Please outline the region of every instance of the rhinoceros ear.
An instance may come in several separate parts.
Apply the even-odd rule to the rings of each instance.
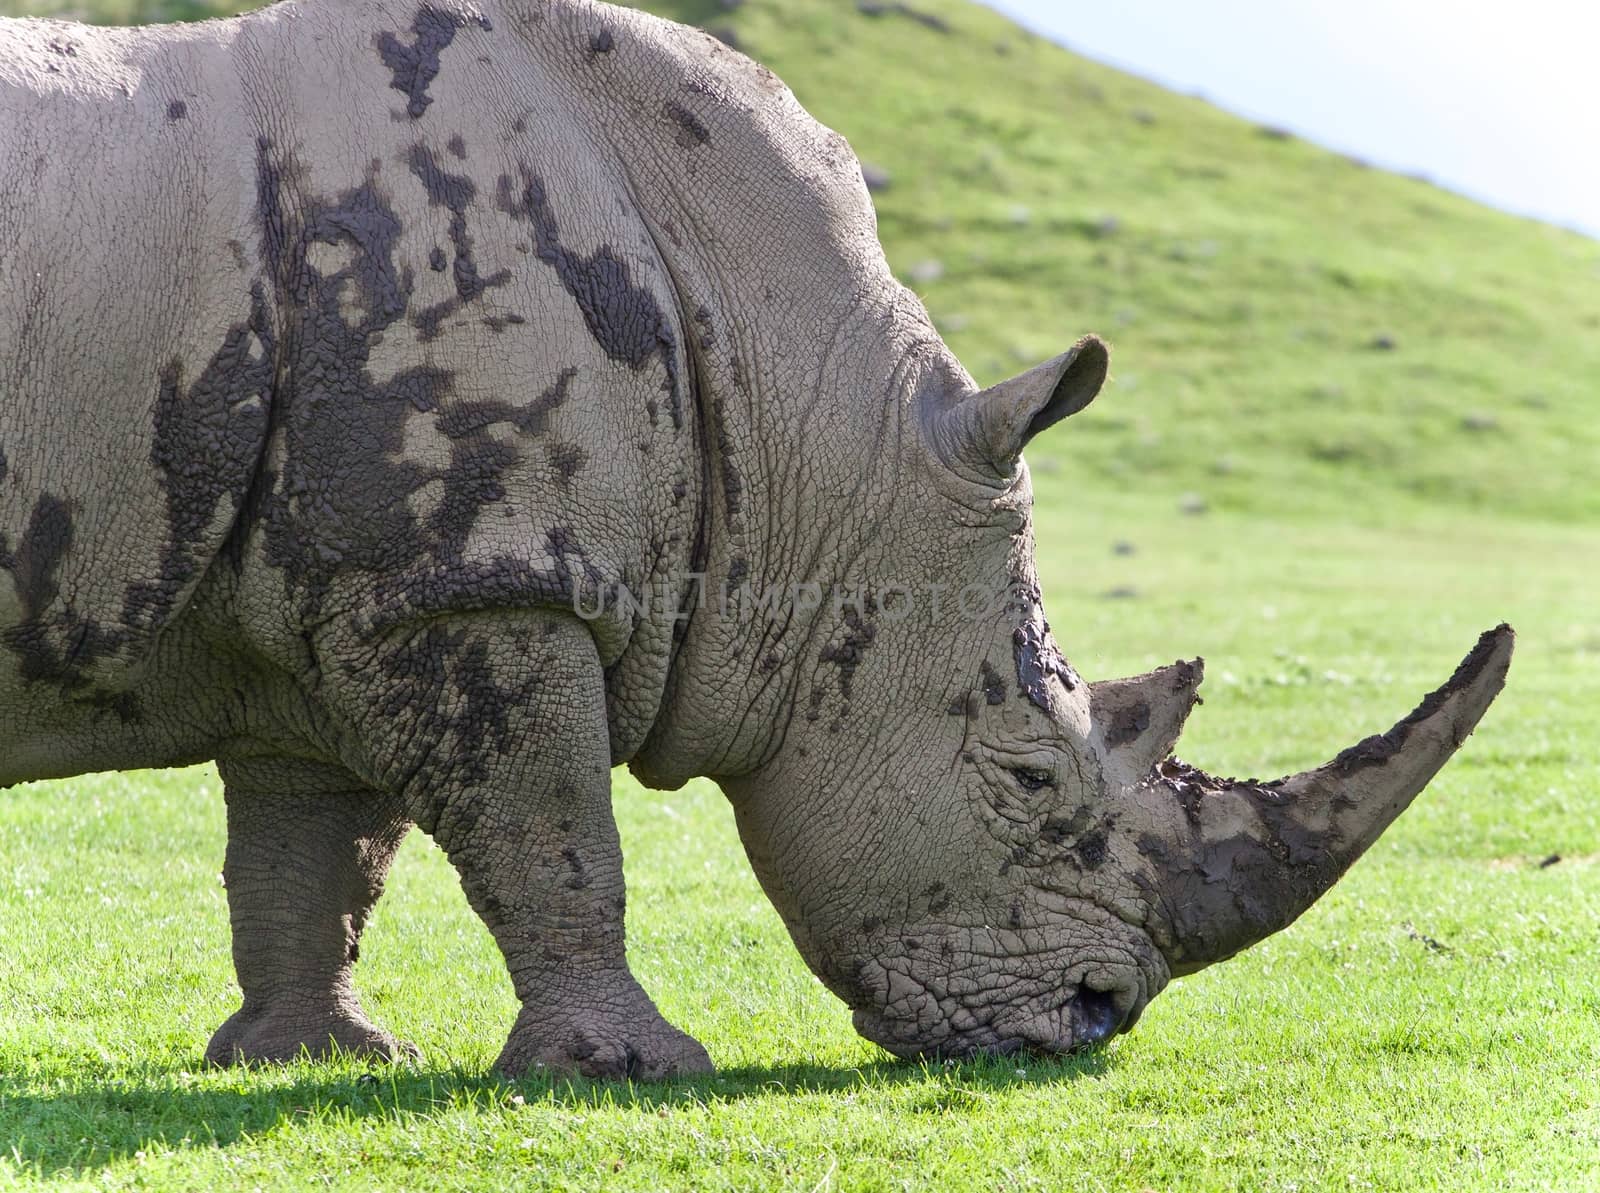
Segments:
[[[986,465],[1002,475],[1010,475],[1025,445],[1038,433],[1086,407],[1099,392],[1109,369],[1109,351],[1104,341],[1093,335],[1084,337],[1067,352],[1030,371],[964,399],[941,414],[933,430],[936,444],[949,462]]]

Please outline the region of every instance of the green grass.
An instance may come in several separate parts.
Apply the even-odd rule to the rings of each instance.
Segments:
[[[1600,779],[1592,720],[1600,703],[1599,569],[1600,243],[1485,210],[1418,182],[1374,172],[1061,52],[955,0],[915,0],[950,19],[954,33],[859,15],[847,0],[750,0],[737,12],[687,0],[657,10],[729,26],[895,181],[878,200],[889,257],[902,272],[937,258],[944,274],[921,288],[956,349],[985,382],[1015,371],[1095,328],[1115,339],[1118,379],[1099,403],[1034,449],[1041,566],[1061,646],[1093,678],[1205,653],[1210,673],[1184,756],[1227,773],[1276,774],[1314,762],[1391,721],[1447,674],[1478,631],[1504,618],[1521,632],[1508,689],[1460,757],[1335,890],[1289,930],[1228,964],[1173,984],[1130,1036],[1075,1060],[901,1065],[853,1035],[843,1008],[807,973],[747,870],[720,795],[707,783],[655,794],[618,775],[634,967],[670,1018],[702,1038],[723,1070],[716,1079],[652,1087],[506,1084],[486,1075],[515,1010],[499,958],[437,850],[413,836],[364,946],[358,981],[370,1011],[424,1049],[416,1069],[312,1063],[253,1073],[201,1071],[202,1043],[235,1004],[219,870],[223,840],[219,782],[209,769],[36,784],[0,795],[0,1183],[129,1187],[574,1188],[1584,1188],[1600,1184]],[[204,7],[128,0],[95,6],[106,19],[191,17]],[[1203,497],[1208,514],[1180,514],[1181,494]]]

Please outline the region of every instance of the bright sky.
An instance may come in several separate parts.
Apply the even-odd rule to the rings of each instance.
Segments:
[[[1231,111],[1293,130],[1311,140],[1391,169],[1418,174],[1496,206],[1600,234],[1600,4],[1585,0],[1149,0],[985,0],[993,6],[1088,57],[1115,65],[1179,91],[1194,92]]]

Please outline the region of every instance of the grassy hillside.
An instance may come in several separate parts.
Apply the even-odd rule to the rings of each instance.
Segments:
[[[501,961],[438,851],[413,834],[363,947],[357,982],[374,1016],[423,1047],[418,1067],[370,1074],[357,1064],[305,1064],[262,1073],[199,1071],[200,1048],[237,999],[228,955],[219,786],[213,769],[77,779],[0,792],[0,1184],[142,1188],[1128,1189],[1581,1188],[1600,1184],[1600,768],[1593,719],[1600,702],[1600,527],[1600,243],[1486,210],[1421,183],[1373,171],[1076,57],[960,0],[909,0],[916,14],[864,15],[848,0],[662,0],[653,10],[728,30],[892,180],[877,196],[887,251],[983,381],[1018,371],[1094,328],[1114,339],[1117,381],[1099,403],[1033,447],[1042,574],[1061,646],[1092,679],[1204,652],[1209,678],[1183,756],[1226,773],[1283,774],[1384,727],[1445,675],[1481,629],[1505,618],[1521,635],[1507,691],[1460,756],[1343,882],[1296,925],[1230,963],[1174,983],[1131,1034],[1085,1057],[929,1067],[896,1064],[852,1033],[847,1013],[806,971],[742,858],[725,803],[707,782],[660,794],[617,775],[633,966],[669,1016],[705,1041],[722,1074],[668,1087],[510,1086],[485,1075],[515,1011]],[[84,0],[102,20],[204,16],[198,0]],[[60,11],[58,0],[0,0],[1,10]]]
[[[1600,442],[1600,242],[1494,212],[1421,182],[1376,171],[1073,55],[964,0],[914,0],[926,23],[896,11],[872,17],[847,0],[655,1],[643,8],[725,30],[784,77],[818,117],[847,134],[863,159],[889,171],[892,185],[878,196],[884,243],[897,270],[923,294],[950,341],[980,380],[994,381],[1055,352],[1086,329],[1113,339],[1117,381],[1093,411],[1036,456],[1084,478],[1160,495],[1199,494],[1216,509],[1334,513],[1382,522],[1408,516],[1419,501],[1493,513],[1572,519],[1600,515],[1600,487],[1591,480]],[[206,0],[88,0],[93,16],[137,20],[204,15]],[[20,0],[20,12],[83,11],[55,0]]]

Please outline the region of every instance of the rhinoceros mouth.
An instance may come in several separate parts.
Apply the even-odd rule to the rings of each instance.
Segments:
[[[1148,1000],[1142,988],[1115,992],[1078,986],[1063,998],[1052,999],[1049,1006],[1027,1005],[983,1013],[960,1008],[947,1016],[929,1015],[927,1006],[913,1019],[875,1007],[854,1010],[853,1023],[857,1033],[898,1057],[910,1060],[957,1060],[1020,1054],[1055,1056],[1071,1054],[1099,1045],[1134,1026]]]
[[[897,938],[902,948],[863,959],[852,970],[854,1026],[859,1034],[902,1059],[942,1059],[1011,1054],[1062,1055],[1099,1044],[1132,1027],[1170,978],[1162,952],[1146,931],[1090,900],[1050,900],[1049,912],[1022,927],[970,926],[936,935],[927,924]]]

